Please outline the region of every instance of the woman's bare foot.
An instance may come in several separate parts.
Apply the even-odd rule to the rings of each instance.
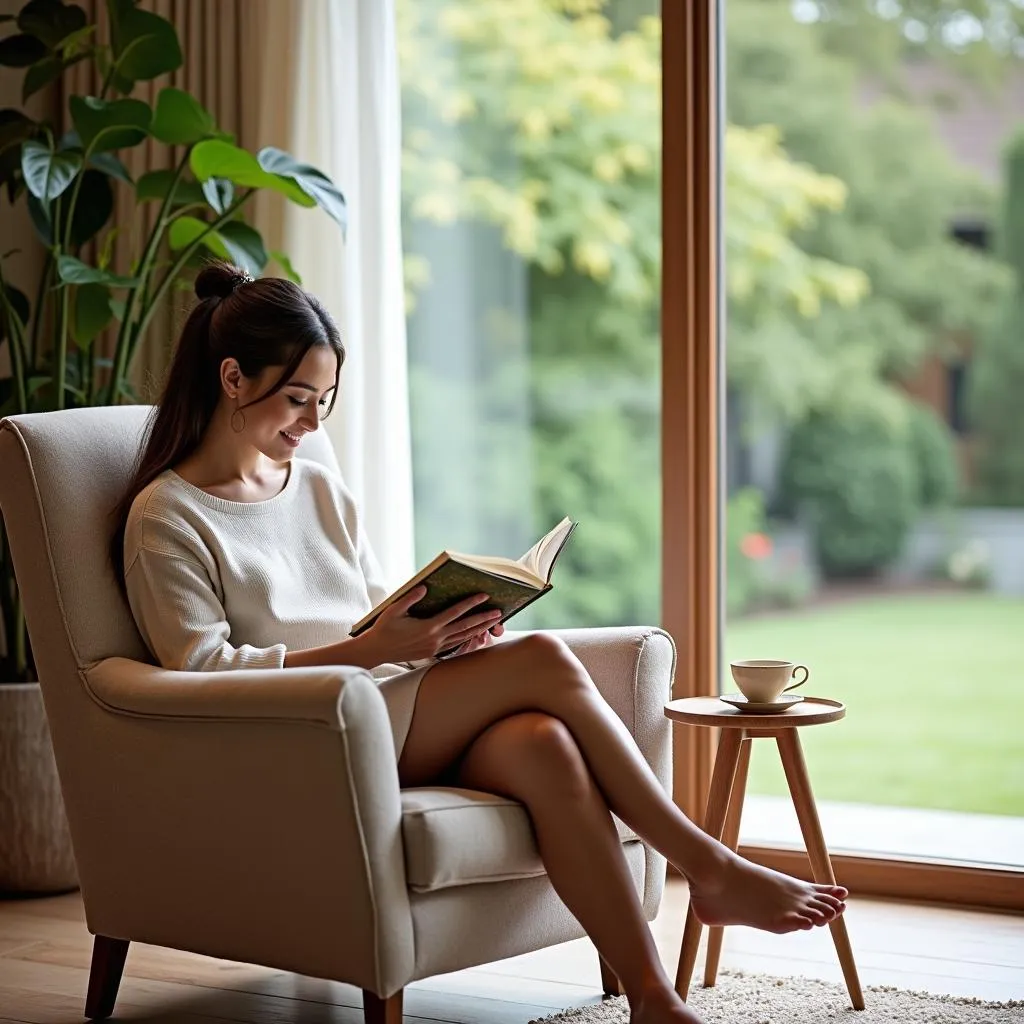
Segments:
[[[690,881],[690,899],[697,916],[704,925],[745,925],[780,934],[797,930],[806,930],[829,923],[845,910],[845,902],[848,892],[844,887],[809,883],[755,864],[731,852],[708,877]]]
[[[674,990],[663,991],[655,989],[645,993],[630,1003],[630,1024],[703,1024],[702,1019],[687,1006]]]

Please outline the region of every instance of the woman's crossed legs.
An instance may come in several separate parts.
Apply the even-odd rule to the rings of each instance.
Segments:
[[[609,809],[670,860],[689,880],[694,908],[705,924],[745,924],[780,933],[827,923],[844,910],[845,888],[810,884],[755,865],[737,856],[696,827],[667,796],[622,722],[603,699],[579,660],[555,637],[539,632],[436,665],[424,678],[398,769],[402,786],[427,785],[444,777],[464,786],[507,795],[524,803],[531,815],[541,854],[553,885],[622,982],[636,1021],[698,1020],[680,1001],[663,969],[640,906]]]

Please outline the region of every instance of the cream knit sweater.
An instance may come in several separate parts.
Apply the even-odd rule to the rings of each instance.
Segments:
[[[261,667],[281,668],[287,650],[302,650],[346,639],[353,624],[388,594],[381,571],[362,530],[353,498],[338,475],[316,462],[293,457],[286,485],[275,497],[259,502],[235,502],[210,495],[168,469],[135,498],[127,523],[124,546],[126,586],[130,606],[146,644],[163,667],[188,670],[213,670]],[[410,665],[381,665],[372,671],[378,681],[409,671]]]

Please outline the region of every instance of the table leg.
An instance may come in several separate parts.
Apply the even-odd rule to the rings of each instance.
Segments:
[[[743,729],[726,728],[721,731],[706,808],[703,830],[717,840],[721,838],[743,738]],[[691,902],[688,908],[675,984],[676,989],[682,999],[686,1000],[697,954],[702,926],[696,915]]]
[[[722,835],[722,841],[731,851],[737,849],[751,750],[751,739],[744,738],[741,744],[737,767],[728,806],[728,810]],[[713,987],[716,981],[724,932],[724,926],[711,926],[709,931],[703,983],[705,987]]]
[[[823,884],[837,884],[822,832],[797,729],[781,730],[777,737],[778,747],[806,847],[814,881]],[[830,929],[854,1010],[863,1010],[865,1005],[844,917],[840,916],[830,923]]]

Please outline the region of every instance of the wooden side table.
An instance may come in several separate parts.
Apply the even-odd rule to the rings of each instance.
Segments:
[[[830,858],[826,848],[799,738],[797,728],[837,721],[846,715],[843,703],[823,698],[809,697],[782,714],[755,715],[741,712],[714,697],[696,697],[669,701],[665,706],[666,717],[684,724],[719,728],[721,732],[702,829],[735,851],[737,847],[752,739],[765,736],[776,740],[807,851],[814,881],[823,884],[837,884]],[[846,927],[844,914],[830,922],[829,926],[854,1010],[864,1009],[864,1000]],[[675,986],[682,999],[686,1000],[703,927],[692,906],[688,908]],[[710,927],[704,978],[704,987],[712,987],[716,980],[723,936],[723,926]]]

